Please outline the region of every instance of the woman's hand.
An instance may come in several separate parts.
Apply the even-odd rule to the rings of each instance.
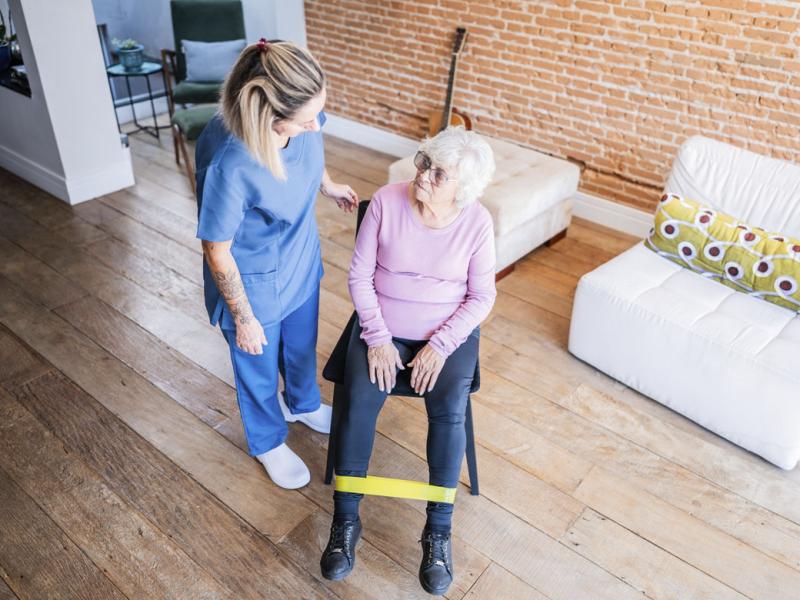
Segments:
[[[403,370],[404,368],[401,358],[397,349],[392,342],[379,346],[369,347],[367,354],[370,380],[373,384],[377,383],[378,387],[382,391],[390,392],[395,385],[397,369]]]
[[[423,395],[428,391],[432,390],[445,363],[445,359],[427,343],[416,355],[412,361],[407,364],[413,368],[410,379],[411,386],[417,394]]]
[[[323,196],[333,199],[339,208],[345,212],[352,213],[358,205],[359,201],[358,195],[349,185],[336,183],[330,180],[323,179],[320,190]]]
[[[256,318],[251,317],[244,322],[237,320],[236,329],[236,344],[241,350],[250,354],[257,355],[263,354],[262,346],[268,344],[263,327]]]

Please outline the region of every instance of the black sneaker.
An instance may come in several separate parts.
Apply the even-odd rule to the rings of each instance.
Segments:
[[[445,533],[430,530],[426,527],[423,531],[421,540],[422,548],[422,559],[419,571],[419,579],[424,591],[434,595],[442,595],[447,591],[453,580],[453,571],[451,537],[449,532]]]
[[[355,549],[362,530],[360,519],[355,520],[334,520],[331,526],[330,538],[320,560],[322,576],[329,580],[339,580],[345,578],[353,569],[355,562]]]

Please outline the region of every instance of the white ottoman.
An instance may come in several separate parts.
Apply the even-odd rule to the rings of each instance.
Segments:
[[[495,234],[497,261],[496,272],[503,271],[532,250],[564,232],[571,222],[572,198],[578,186],[581,169],[575,164],[495,138],[484,137],[493,149],[497,167],[495,175],[481,200],[493,217]],[[412,155],[392,163],[389,168],[389,183],[413,179],[416,173]]]

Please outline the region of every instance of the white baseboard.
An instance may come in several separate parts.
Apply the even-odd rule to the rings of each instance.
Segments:
[[[578,191],[574,198],[573,215],[638,237],[646,237],[654,220],[651,214],[611,201]],[[419,141],[404,137],[379,128],[329,113],[325,128],[325,133],[365,147],[399,157],[406,157],[411,155],[417,150]]]
[[[573,198],[573,215],[580,218],[641,238],[646,237],[653,223],[653,214],[582,192],[578,191]]]
[[[419,140],[413,140],[373,126],[364,124],[347,118],[327,113],[327,121],[324,128],[324,133],[378,151],[398,157],[405,157],[415,153],[419,145]]]
[[[54,196],[70,204],[75,204],[101,196],[135,184],[129,148],[123,148],[123,160],[98,172],[78,178],[67,179],[64,175],[56,173],[5,147],[0,145],[0,166],[15,174]]]
[[[66,183],[63,175],[54,172],[4,146],[0,146],[0,166],[64,201],[69,202]]]
[[[71,178],[67,180],[68,200],[70,204],[76,204],[111,193],[135,184],[134,176],[129,147],[123,147],[123,159],[115,164],[107,166],[101,171],[77,178]]]

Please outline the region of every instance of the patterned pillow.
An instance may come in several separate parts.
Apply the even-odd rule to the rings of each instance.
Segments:
[[[751,226],[732,217],[672,193],[662,196],[655,217],[655,225],[645,242],[646,246],[660,255],[703,275],[716,280],[734,289],[796,311],[800,311],[800,241],[784,235],[769,233],[761,228]]]

